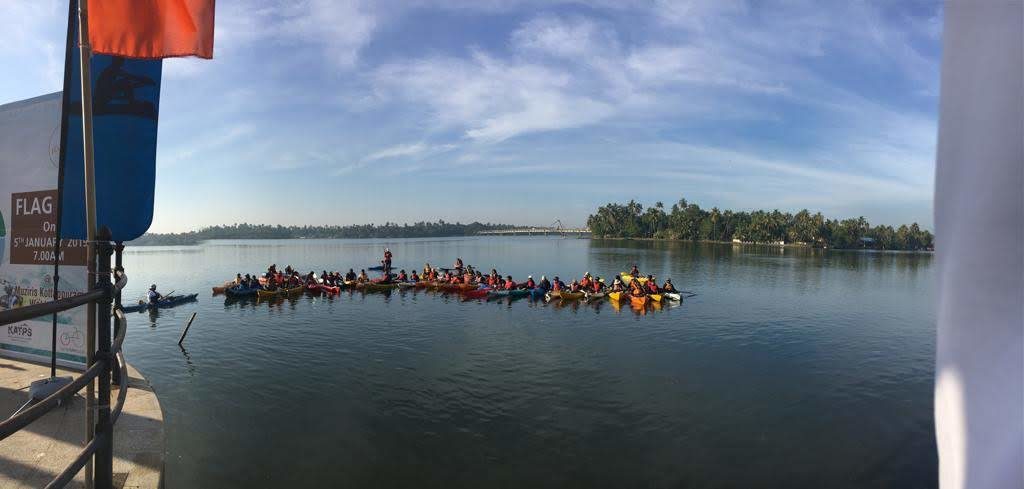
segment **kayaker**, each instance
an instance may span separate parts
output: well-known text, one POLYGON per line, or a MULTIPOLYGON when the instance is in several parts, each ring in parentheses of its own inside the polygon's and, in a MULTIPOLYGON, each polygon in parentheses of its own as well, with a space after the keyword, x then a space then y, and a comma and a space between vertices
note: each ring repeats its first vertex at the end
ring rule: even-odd
POLYGON ((630 272, 630 275, 634 277, 634 278, 639 277, 640 273, 638 268, 636 264, 634 264, 630 272))
POLYGON ((425 263, 422 274, 424 277, 430 276, 432 269, 429 263, 425 263))
POLYGON ((164 296, 158 292, 156 284, 152 284, 149 289, 148 294, 147 292, 149 303, 152 304, 156 304, 160 300, 164 298, 164 296))
POLYGON ((653 276, 648 276, 648 279, 646 283, 647 288, 649 293, 658 294, 660 291, 656 281, 653 276))
POLYGON ((511 290, 516 289, 517 285, 513 280, 511 276, 509 275, 506 279, 504 286, 504 290, 511 290))
POLYGON ((525 284, 524 288, 529 289, 533 289, 536 287, 536 283, 533 278, 531 274, 527 280, 525 284))
POLYGON ((558 276, 556 276, 553 281, 551 290, 554 291, 560 291, 565 289, 566 287, 564 283, 562 282, 558 276))
POLYGON ((579 286, 584 289, 588 289, 590 287, 591 283, 591 279, 588 271, 579 282, 579 286))
POLYGON ((367 274, 366 273, 365 269, 361 269, 361 271, 357 279, 356 280, 361 283, 369 282, 370 280, 367 274))
POLYGON ((673 293, 677 292, 677 291, 673 284, 671 280, 671 278, 667 278, 662 288, 663 292, 673 293))
POLYGON ((630 283, 630 294, 634 296, 639 297, 646 296, 647 292, 643 286, 635 276, 630 283))
POLYGON ((578 281, 574 279, 570 284, 569 288, 570 292, 579 292, 581 289, 581 283, 578 281))
POLYGON ((591 291, 595 293, 597 293, 601 292, 604 287, 604 283, 598 276, 596 279, 592 281, 591 286, 591 291))
POLYGON ((547 292, 545 291, 551 290, 552 285, 551 282, 546 279, 546 278, 547 277, 542 275, 540 282, 536 288, 540 288, 541 290, 547 292))
POLYGON ((455 261, 453 268, 457 271, 461 272, 461 270, 465 267, 461 258, 457 258, 455 261))
POLYGON ((404 282, 408 281, 409 277, 404 269, 400 271, 401 272, 397 275, 396 280, 399 282, 404 282))
POLYGON ((414 283, 420 282, 421 280, 419 276, 416 271, 417 270, 413 270, 410 277, 410 281, 414 283))
POLYGON ((390 272, 391 268, 392 260, 393 255, 388 247, 385 247, 384 252, 384 256, 383 263, 385 272, 390 272))
POLYGON ((616 276, 610 289, 615 292, 621 292, 625 290, 624 284, 619 276, 616 276))
POLYGON ((473 283, 475 279, 475 275, 471 271, 467 269, 467 270, 463 276, 463 282, 469 284, 469 283, 473 283))

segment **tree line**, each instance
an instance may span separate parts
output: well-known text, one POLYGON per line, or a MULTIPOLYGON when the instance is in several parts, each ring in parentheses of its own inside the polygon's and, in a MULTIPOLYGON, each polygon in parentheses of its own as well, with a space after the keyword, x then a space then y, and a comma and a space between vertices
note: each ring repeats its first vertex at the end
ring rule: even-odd
POLYGON ((436 222, 419 222, 412 224, 398 224, 388 222, 382 225, 369 224, 341 226, 287 226, 243 223, 239 224, 211 226, 195 231, 180 233, 148 233, 127 244, 134 245, 193 245, 205 240, 222 239, 268 239, 375 238, 403 238, 471 236, 483 231, 515 227, 510 225, 474 222, 466 224, 457 222, 451 223, 440 220, 436 222))
POLYGON ((805 209, 793 214, 777 210, 767 211, 737 212, 715 208, 705 210, 685 199, 681 199, 667 211, 661 201, 647 208, 632 200, 626 204, 610 203, 599 208, 586 221, 594 237, 671 239, 699 241, 738 241, 754 243, 803 243, 811 246, 844 249, 865 248, 887 250, 932 250, 934 245, 932 233, 923 229, 916 223, 894 227, 886 225, 871 226, 864 217, 839 220, 826 218, 819 212, 813 214, 805 209))

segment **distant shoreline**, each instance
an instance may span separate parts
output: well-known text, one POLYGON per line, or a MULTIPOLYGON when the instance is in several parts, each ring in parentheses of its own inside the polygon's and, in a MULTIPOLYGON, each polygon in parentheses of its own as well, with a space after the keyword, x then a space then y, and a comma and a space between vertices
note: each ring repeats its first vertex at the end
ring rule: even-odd
POLYGON ((751 246, 775 248, 796 248, 811 249, 827 251, 831 250, 836 251, 858 251, 881 252, 891 252, 909 254, 913 253, 930 254, 934 253, 934 250, 923 249, 917 250, 887 249, 870 248, 866 247, 862 248, 844 248, 815 246, 809 243, 771 243, 726 241, 712 240, 694 240, 675 238, 643 238, 607 237, 594 236, 584 239, 618 241, 668 242, 691 243, 706 243, 739 246, 751 246))

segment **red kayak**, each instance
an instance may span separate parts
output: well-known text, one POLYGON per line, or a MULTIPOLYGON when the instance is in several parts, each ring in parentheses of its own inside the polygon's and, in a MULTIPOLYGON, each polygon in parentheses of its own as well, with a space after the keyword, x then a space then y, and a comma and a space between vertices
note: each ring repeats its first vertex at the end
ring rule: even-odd
POLYGON ((475 299, 484 298, 488 296, 489 289, 477 289, 473 290, 463 290, 462 295, 467 299, 475 299))
POLYGON ((320 285, 319 287, 322 292, 329 295, 335 295, 340 293, 340 287, 334 286, 320 285))
POLYGON ((318 284, 307 284, 306 287, 306 291, 312 293, 319 293, 322 287, 318 284))

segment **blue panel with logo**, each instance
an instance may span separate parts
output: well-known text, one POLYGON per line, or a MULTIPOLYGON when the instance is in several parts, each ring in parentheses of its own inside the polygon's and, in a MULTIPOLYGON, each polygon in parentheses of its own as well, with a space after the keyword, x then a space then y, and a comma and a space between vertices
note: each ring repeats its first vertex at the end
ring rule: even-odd
MULTIPOLYGON (((132 59, 103 55, 94 55, 91 62, 93 99, 93 127, 97 206, 97 225, 110 227, 115 241, 129 241, 144 234, 152 222, 155 179, 155 165, 162 61, 132 59)), ((71 89, 70 106, 65 108, 64 119, 67 129, 67 144, 65 150, 62 206, 61 233, 63 238, 83 239, 87 237, 85 217, 84 160, 83 156, 79 54, 76 47, 71 57, 73 65, 71 79, 64 84, 71 89)))

